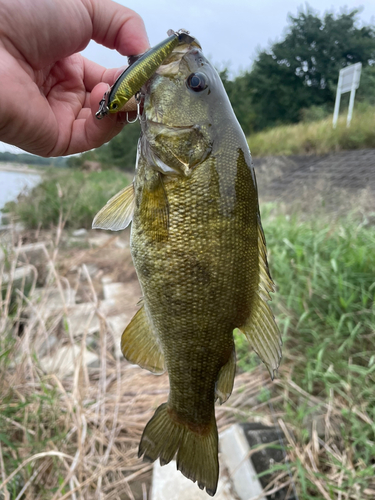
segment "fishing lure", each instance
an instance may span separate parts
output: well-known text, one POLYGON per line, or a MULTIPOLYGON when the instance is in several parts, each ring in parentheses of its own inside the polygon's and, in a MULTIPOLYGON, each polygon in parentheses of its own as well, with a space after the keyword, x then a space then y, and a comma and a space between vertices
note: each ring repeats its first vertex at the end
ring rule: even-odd
POLYGON ((130 56, 129 59, 130 66, 123 71, 119 76, 112 87, 105 93, 99 104, 99 109, 95 115, 97 119, 102 119, 105 115, 117 113, 122 110, 131 97, 135 95, 141 88, 151 77, 162 63, 172 52, 175 47, 180 43, 188 43, 194 40, 184 29, 177 32, 170 30, 168 32, 168 38, 158 44, 140 56, 130 56))

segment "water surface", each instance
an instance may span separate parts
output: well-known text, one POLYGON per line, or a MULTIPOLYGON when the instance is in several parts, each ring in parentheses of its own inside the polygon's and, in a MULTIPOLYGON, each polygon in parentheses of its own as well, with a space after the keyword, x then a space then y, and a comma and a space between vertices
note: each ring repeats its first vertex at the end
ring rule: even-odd
POLYGON ((0 171, 0 211, 8 201, 12 201, 16 200, 19 194, 28 190, 37 185, 41 180, 41 176, 36 174, 32 174, 20 172, 0 171))

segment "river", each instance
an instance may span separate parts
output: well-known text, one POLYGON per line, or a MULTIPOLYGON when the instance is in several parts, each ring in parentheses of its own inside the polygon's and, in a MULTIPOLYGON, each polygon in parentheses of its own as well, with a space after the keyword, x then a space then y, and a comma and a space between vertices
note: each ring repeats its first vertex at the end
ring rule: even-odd
POLYGON ((41 176, 34 173, 20 172, 1 170, 0 166, 0 211, 8 201, 16 200, 18 195, 25 190, 29 190, 33 187, 37 185, 41 180, 41 176))

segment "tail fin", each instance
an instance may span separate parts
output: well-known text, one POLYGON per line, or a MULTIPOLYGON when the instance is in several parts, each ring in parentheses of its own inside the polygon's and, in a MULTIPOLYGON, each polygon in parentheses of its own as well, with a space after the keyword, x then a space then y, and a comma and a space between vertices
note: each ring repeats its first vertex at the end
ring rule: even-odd
POLYGON ((177 469, 194 482, 197 481, 199 488, 206 489, 207 493, 212 496, 216 493, 219 472, 218 453, 218 434, 214 416, 208 431, 203 434, 191 430, 186 426, 172 419, 168 411, 167 403, 164 403, 158 407, 154 415, 145 427, 140 443, 138 456, 141 457, 144 453, 144 459, 153 461, 160 457, 161 466, 169 463, 177 452, 177 469))

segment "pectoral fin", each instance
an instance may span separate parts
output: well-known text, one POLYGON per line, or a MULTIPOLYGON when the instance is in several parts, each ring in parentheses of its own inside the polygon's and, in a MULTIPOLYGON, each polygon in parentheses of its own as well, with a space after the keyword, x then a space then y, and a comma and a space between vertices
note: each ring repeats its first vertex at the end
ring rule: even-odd
POLYGON ((216 396, 219 400, 220 404, 223 404, 228 399, 232 392, 233 388, 236 369, 236 355, 234 345, 233 350, 231 355, 229 359, 225 365, 221 368, 215 388, 215 392, 216 396))
POLYGON ((148 370, 155 373, 163 373, 165 369, 164 355, 158 342, 147 314, 148 313, 143 305, 134 316, 122 335, 121 342, 121 349, 125 357, 128 361, 148 370))
POLYGON ((107 203, 97 214, 94 219, 92 226, 94 228, 106 229, 116 231, 124 229, 130 224, 133 216, 135 196, 133 183, 122 190, 110 199, 107 203))
POLYGON ((259 216, 258 219, 258 237, 259 259, 259 285, 258 292, 253 301, 250 315, 245 324, 239 327, 239 328, 246 336, 252 347, 267 367, 272 378, 279 365, 282 353, 281 348, 282 344, 280 332, 276 324, 274 316, 267 302, 270 298, 269 292, 274 291, 274 285, 268 267, 265 239, 259 216))

